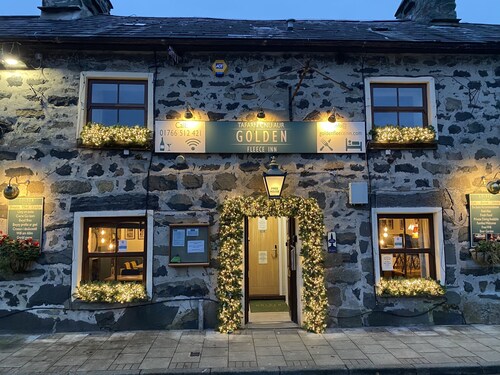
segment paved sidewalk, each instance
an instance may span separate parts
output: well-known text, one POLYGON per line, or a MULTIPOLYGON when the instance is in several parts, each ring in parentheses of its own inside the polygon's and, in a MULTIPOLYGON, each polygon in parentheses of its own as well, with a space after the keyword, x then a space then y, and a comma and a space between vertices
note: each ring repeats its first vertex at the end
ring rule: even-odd
POLYGON ((228 335, 210 331, 145 331, 106 333, 64 333, 41 335, 0 335, 0 374, 67 374, 72 373, 113 374, 160 374, 169 373, 238 374, 244 372, 275 374, 436 374, 458 373, 475 374, 485 373, 500 374, 500 325, 470 325, 466 326, 436 326, 329 329, 326 333, 317 335, 296 329, 272 330, 244 330, 228 335))

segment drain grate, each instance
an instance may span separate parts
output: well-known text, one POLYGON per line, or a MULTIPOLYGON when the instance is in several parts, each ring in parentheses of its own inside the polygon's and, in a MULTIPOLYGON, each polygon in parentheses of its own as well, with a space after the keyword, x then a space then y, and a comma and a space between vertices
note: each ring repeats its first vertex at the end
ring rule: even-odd
POLYGON ((200 352, 190 352, 190 357, 198 357, 200 356, 200 352))

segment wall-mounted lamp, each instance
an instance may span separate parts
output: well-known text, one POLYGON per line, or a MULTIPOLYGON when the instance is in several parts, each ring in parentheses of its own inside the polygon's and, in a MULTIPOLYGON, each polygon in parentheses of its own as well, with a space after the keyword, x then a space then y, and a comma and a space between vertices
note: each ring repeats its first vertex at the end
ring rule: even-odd
POLYGON ((498 194, 500 191, 500 179, 496 180, 494 180, 487 183, 486 186, 488 192, 492 194, 498 194))
POLYGON ((264 119, 266 117, 265 113, 261 108, 260 110, 257 114, 257 118, 262 119, 264 119))
POLYGON ((193 114, 189 106, 188 105, 184 114, 184 118, 186 119, 190 119, 193 118, 193 114))
POLYGON ((11 49, 7 50, 3 46, 0 55, 0 63, 7 69, 23 69, 27 68, 26 63, 21 60, 19 51, 16 51, 16 44, 13 43, 11 49))
MULTIPOLYGON (((12 200, 18 197, 20 191, 18 187, 19 183, 18 182, 17 177, 12 177, 9 180, 8 185, 4 188, 3 193, 4 197, 9 200, 12 200), (13 178, 17 179, 16 180, 17 185, 11 184, 11 182, 13 178)), ((29 185, 30 181, 26 180, 23 184, 29 185)))
POLYGON ((287 175, 287 171, 282 171, 279 167, 274 156, 272 156, 271 161, 269 165, 270 168, 267 172, 263 172, 263 177, 266 190, 268 197, 272 199, 280 199, 285 180, 287 175))
POLYGON ((328 118, 328 122, 332 123, 336 123, 337 121, 337 114, 334 108, 332 111, 332 112, 328 118))

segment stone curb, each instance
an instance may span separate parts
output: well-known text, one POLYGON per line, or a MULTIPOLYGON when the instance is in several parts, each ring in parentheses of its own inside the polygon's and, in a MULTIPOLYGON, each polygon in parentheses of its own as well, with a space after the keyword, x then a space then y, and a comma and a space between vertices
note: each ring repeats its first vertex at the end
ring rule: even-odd
POLYGON ((86 372, 87 375, 162 375, 166 374, 185 375, 201 374, 208 375, 232 375, 256 373, 270 375, 376 375, 380 374, 389 375, 449 375, 464 374, 468 375, 485 374, 500 374, 500 361, 486 364, 456 363, 457 364, 426 364, 404 365, 347 365, 304 367, 264 367, 242 368, 207 368, 185 369, 143 370, 101 371, 96 371, 86 372))

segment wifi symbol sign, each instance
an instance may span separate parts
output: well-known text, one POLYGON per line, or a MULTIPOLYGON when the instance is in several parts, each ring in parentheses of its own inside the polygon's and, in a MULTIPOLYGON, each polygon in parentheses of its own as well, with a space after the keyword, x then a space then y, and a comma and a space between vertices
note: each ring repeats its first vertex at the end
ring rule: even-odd
POLYGON ((193 138, 191 138, 186 140, 186 144, 194 151, 196 148, 201 142, 199 139, 193 138))

